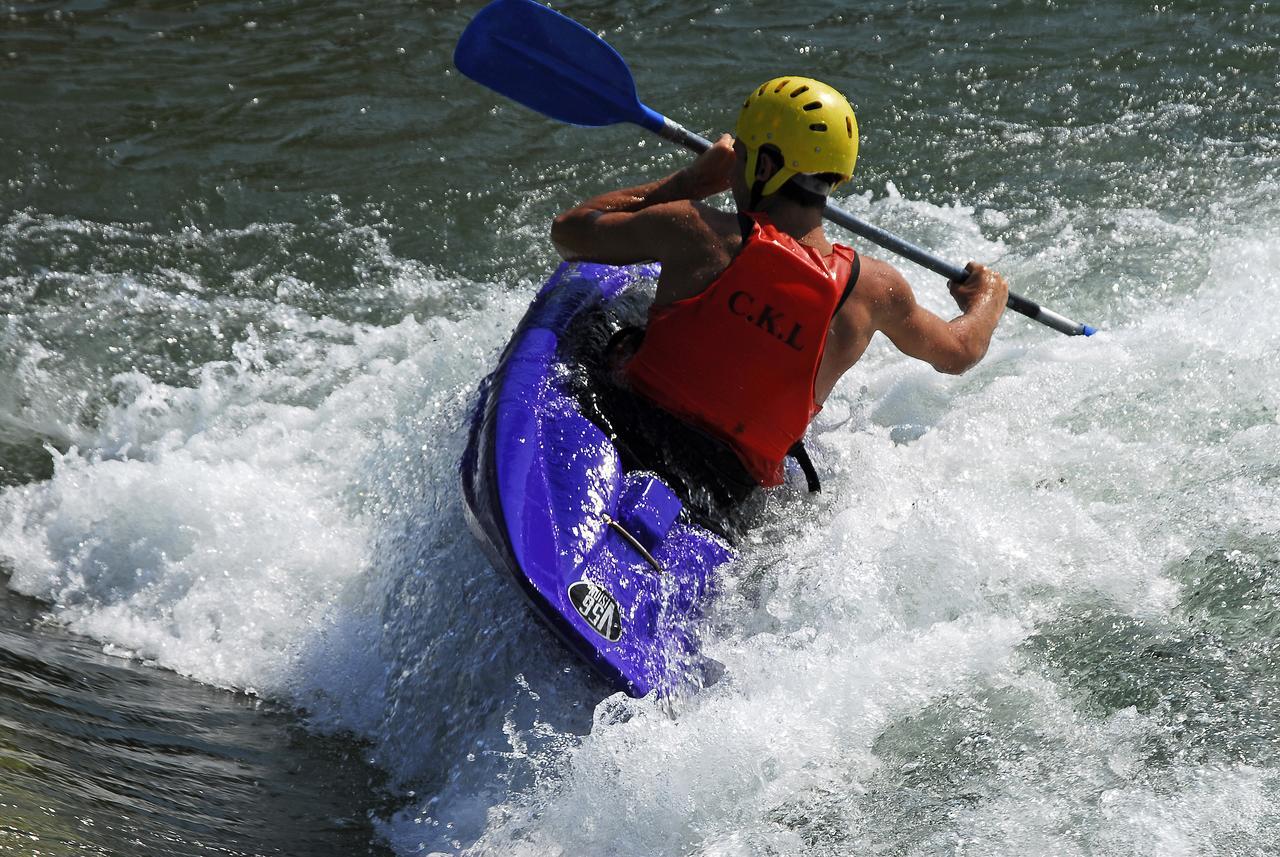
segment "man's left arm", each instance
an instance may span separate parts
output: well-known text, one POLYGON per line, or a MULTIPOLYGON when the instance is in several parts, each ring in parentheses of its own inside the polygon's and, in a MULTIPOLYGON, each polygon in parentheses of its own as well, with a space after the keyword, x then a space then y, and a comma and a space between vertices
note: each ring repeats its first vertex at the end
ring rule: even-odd
POLYGON ((567 260, 587 260, 611 264, 626 264, 663 259, 672 249, 672 243, 698 214, 692 203, 727 189, 734 160, 731 136, 726 135, 689 166, 658 181, 608 192, 592 198, 562 214, 552 223, 551 236, 557 252, 567 260))

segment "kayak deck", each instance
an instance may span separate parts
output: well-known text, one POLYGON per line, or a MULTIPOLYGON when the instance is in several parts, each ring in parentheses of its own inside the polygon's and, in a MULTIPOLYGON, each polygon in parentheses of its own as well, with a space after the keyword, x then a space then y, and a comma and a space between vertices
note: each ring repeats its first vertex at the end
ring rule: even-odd
POLYGON ((578 316, 614 300, 638 282, 656 275, 656 266, 617 267, 567 262, 543 285, 493 373, 482 385, 461 470, 469 523, 492 562, 512 575, 540 616, 578 654, 616 688, 635 696, 673 687, 697 672, 700 663, 693 626, 714 590, 714 570, 733 555, 724 540, 681 517, 681 501, 661 479, 646 471, 624 472, 616 449, 602 430, 583 413, 567 382, 568 330, 578 316))

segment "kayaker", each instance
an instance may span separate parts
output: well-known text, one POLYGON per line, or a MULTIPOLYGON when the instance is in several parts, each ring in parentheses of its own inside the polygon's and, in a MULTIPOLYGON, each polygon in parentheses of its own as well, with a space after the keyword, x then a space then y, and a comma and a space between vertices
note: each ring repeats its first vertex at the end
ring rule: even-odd
POLYGON ((890 264, 832 243, 824 231, 822 213, 828 194, 852 176, 858 149, 857 121, 846 99, 832 87, 807 77, 780 77, 752 90, 741 109, 734 135, 726 134, 690 165, 658 181, 600 194, 559 215, 550 230, 556 249, 566 259, 618 264, 659 261, 661 272, 643 336, 628 337, 618 358, 622 382, 663 410, 731 449, 739 467, 718 467, 742 487, 781 485, 785 458, 793 450, 839 378, 860 358, 874 334, 881 331, 899 350, 946 373, 960 374, 982 360, 1005 305, 1008 292, 1004 277, 982 265, 970 262, 968 279, 949 288, 962 313, 948 322, 918 304, 904 276, 890 264), (702 201, 730 189, 738 212, 721 210, 702 201))

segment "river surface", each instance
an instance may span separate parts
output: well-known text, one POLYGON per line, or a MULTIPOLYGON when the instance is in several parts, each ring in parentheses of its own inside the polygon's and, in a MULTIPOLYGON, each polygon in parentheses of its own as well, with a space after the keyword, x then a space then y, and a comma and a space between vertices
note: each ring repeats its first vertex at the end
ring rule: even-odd
MULTIPOLYGON (((1019 292, 1102 330, 1093 339, 1067 338, 1010 314, 982 365, 960 378, 941 376, 878 341, 837 388, 811 431, 825 492, 811 499, 795 484, 772 495, 765 522, 730 568, 703 630, 704 648, 727 668, 718 685, 671 703, 611 696, 553 641, 483 557, 464 526, 456 469, 476 388, 555 260, 546 235, 553 214, 591 193, 675 170, 687 157, 630 126, 587 131, 539 118, 459 76, 449 57, 477 2, 81 2, 0 4, 0 836, 0 852, 17 854, 936 855, 1267 855, 1280 853, 1280 30, 1276 4, 1051 0, 1000 2, 571 2, 558 7, 607 37, 631 64, 646 102, 706 135, 731 128, 744 92, 778 73, 811 74, 847 91, 860 119, 862 153, 842 205, 949 258, 992 262, 1019 292)), ((904 262, 922 303, 950 313, 943 282, 904 262)))

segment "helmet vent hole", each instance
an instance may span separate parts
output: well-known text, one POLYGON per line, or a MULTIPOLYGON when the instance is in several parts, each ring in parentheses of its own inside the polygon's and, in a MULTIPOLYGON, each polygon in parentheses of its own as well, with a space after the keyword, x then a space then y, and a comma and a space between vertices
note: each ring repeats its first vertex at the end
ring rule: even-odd
POLYGON ((749 98, 743 103, 743 109, 745 109, 750 106, 751 102, 749 98))
POLYGON ((757 93, 758 96, 763 96, 766 90, 766 86, 762 85, 759 89, 757 93))
POLYGON ((803 110, 808 111, 818 109, 823 105, 820 101, 814 101, 808 103, 803 106, 803 110))
POLYGON ((850 139, 852 139, 854 135, 853 130, 853 126, 851 118, 846 117, 846 122, 847 132, 850 139))
POLYGON ((795 98, 809 90, 809 87, 806 85, 802 85, 789 94, 791 98, 795 98))
POLYGON ((826 132, 828 129, 826 123, 813 123, 809 125, 809 129, 813 131, 826 132))
POLYGON ((774 89, 774 93, 780 92, 787 87, 790 82, 788 78, 788 80, 784 80, 778 83, 774 89))

